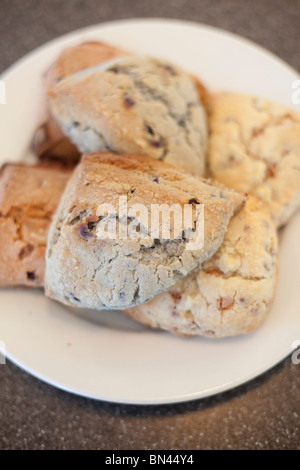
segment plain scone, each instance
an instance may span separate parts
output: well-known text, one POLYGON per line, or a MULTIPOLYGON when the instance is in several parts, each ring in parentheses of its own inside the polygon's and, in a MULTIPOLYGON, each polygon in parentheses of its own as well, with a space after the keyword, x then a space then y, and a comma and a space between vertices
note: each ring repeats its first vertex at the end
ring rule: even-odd
POLYGON ((146 303, 130 309, 125 312, 133 319, 150 327, 168 330, 177 335, 192 336, 197 335, 218 338, 252 332, 260 325, 266 316, 271 306, 275 291, 277 276, 277 235, 275 226, 265 205, 257 198, 250 196, 242 210, 235 216, 231 220, 223 243, 214 256, 191 274, 181 280, 167 292, 163 293, 146 303))
MULTIPOLYGON (((65 304, 98 309, 122 309, 145 302, 171 286, 194 269, 197 265, 213 255, 222 242, 229 222, 234 213, 240 210, 246 198, 234 191, 215 186, 208 181, 202 180, 174 167, 145 156, 119 155, 109 153, 85 154, 75 170, 67 186, 49 231, 46 262, 45 290, 47 295, 65 304), (135 204, 142 204, 149 212, 152 204, 179 204, 181 208, 185 204, 192 206, 193 221, 186 229, 193 229, 198 217, 196 207, 199 203, 204 203, 204 243, 202 248, 192 250, 186 248, 188 240, 187 235, 174 239, 166 239, 159 233, 156 238, 152 238, 144 218, 134 211, 135 204), (110 221, 112 216, 117 216, 117 232, 114 238, 99 237, 99 228, 110 221), (134 239, 121 237, 118 231, 120 226, 128 228, 132 222, 138 224, 142 236, 134 239), (100 215, 99 205, 110 204, 114 207, 109 212, 110 216, 100 215), (125 197, 127 204, 127 215, 122 215, 119 205, 120 197, 125 197)), ((178 235, 174 227, 174 236, 178 235)))
POLYGON ((50 105, 52 113, 64 132, 76 145, 81 152, 86 153, 102 151, 111 151, 117 153, 131 153, 145 155, 180 167, 194 174, 203 175, 205 170, 205 160, 207 145, 207 133, 206 112, 200 97, 201 91, 196 79, 190 76, 178 67, 168 62, 144 56, 132 56, 116 60, 112 64, 84 70, 62 80, 49 90, 50 105))
POLYGON ((208 100, 210 136, 208 148, 208 164, 211 176, 225 185, 241 192, 253 193, 266 203, 278 228, 287 222, 292 215, 300 206, 300 115, 285 106, 262 99, 235 93, 217 93, 211 95, 208 100))
MULTIPOLYGON (((105 43, 93 41, 95 42, 86 42, 64 49, 43 76, 43 84, 46 99, 48 89, 67 76, 75 73, 86 68, 92 67, 115 58, 130 55, 129 53, 121 49, 105 43)), ((42 123, 33 138, 33 146, 34 150, 41 160, 58 160, 70 165, 77 163, 80 157, 80 153, 77 148, 64 134, 61 129, 51 115, 46 100, 44 106, 42 123)))
POLYGON ((0 175, 0 287, 24 286, 31 287, 43 287, 44 280, 46 243, 49 226, 62 194, 71 173, 57 167, 53 168, 42 166, 27 166, 23 164, 6 164, 1 168, 0 175))

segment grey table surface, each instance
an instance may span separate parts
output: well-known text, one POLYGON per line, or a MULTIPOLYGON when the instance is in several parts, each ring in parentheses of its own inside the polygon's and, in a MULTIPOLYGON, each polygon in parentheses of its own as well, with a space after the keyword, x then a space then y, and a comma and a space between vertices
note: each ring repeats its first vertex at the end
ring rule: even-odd
MULTIPOLYGON (((0 367, 0 449, 178 449, 300 449, 300 365, 293 364, 289 356, 265 374, 235 389, 204 399, 186 403, 158 406, 142 406, 111 404, 75 396, 54 388, 32 377, 8 361, 0 367)), ((81 27, 106 21, 129 18, 153 17, 185 19, 208 24, 232 31, 250 39, 269 49, 295 68, 300 71, 300 0, 153 0, 149 2, 142 0, 1 0, 0 45, 0 72, 32 49, 58 36, 81 27)))

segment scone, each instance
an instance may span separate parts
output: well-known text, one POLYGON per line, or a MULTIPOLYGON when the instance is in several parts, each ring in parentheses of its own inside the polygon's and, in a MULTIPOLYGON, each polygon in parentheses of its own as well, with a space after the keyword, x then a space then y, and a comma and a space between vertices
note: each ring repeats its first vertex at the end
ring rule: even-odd
POLYGON ((222 242, 228 224, 233 214, 241 208, 245 201, 245 197, 233 191, 214 186, 208 181, 202 180, 174 167, 145 156, 119 155, 108 153, 84 155, 69 181, 49 231, 46 261, 45 291, 47 295, 65 304, 97 309, 126 308, 146 301, 175 284, 177 280, 191 272, 197 265, 213 255, 222 242), (190 209, 190 221, 183 215, 180 227, 170 222, 170 237, 164 235, 163 230, 167 219, 164 215, 157 217, 156 222, 148 222, 159 204, 161 209, 170 208, 176 203, 182 215, 182 209, 190 209), (201 231, 203 227, 203 244, 188 246, 201 231), (202 222, 198 210, 204 207, 202 222))
POLYGON ((116 60, 113 64, 84 70, 57 83, 49 92, 51 111, 64 132, 77 146, 80 152, 111 151, 117 153, 134 153, 151 157, 180 167, 194 174, 203 175, 205 167, 205 158, 207 143, 207 127, 204 107, 199 98, 201 93, 193 78, 178 67, 165 61, 143 56, 133 56, 116 60))
POLYGON ((53 215, 70 174, 69 172, 62 169, 42 166, 28 166, 21 164, 5 164, 0 171, 0 287, 7 287, 20 286, 37 287, 42 286, 44 281, 45 261, 45 253, 48 229, 53 215))
MULTIPOLYGON (((117 57, 123 57, 131 54, 121 49, 102 42, 84 42, 84 43, 69 47, 63 50, 59 56, 46 72, 43 78, 43 84, 46 95, 49 88, 67 76, 89 67, 105 62, 117 57)), ((46 161, 57 160, 71 166, 79 161, 80 153, 76 147, 61 130, 57 123, 50 114, 47 103, 45 101, 43 115, 43 122, 35 134, 33 140, 33 149, 42 161, 46 161)))
POLYGON ((52 85, 66 77, 86 68, 92 67, 115 58, 129 56, 130 53, 118 47, 116 47, 106 43, 94 41, 89 41, 64 49, 59 56, 46 72, 44 78, 45 84, 45 88, 49 89, 52 85))
POLYGON ((300 115, 284 106, 265 100, 234 93, 218 93, 209 97, 209 119, 210 135, 208 153, 208 163, 211 176, 224 184, 237 190, 256 194, 266 203, 277 227, 285 224, 290 217, 300 207, 300 115))
POLYGON ((191 336, 198 335, 216 338, 248 333, 256 329, 264 319, 270 308, 275 291, 277 276, 277 238, 275 226, 266 207, 260 200, 250 196, 242 210, 231 220, 223 243, 214 256, 191 274, 181 280, 167 292, 162 293, 150 301, 125 311, 130 317, 148 326, 168 330, 178 335, 186 335, 191 336))

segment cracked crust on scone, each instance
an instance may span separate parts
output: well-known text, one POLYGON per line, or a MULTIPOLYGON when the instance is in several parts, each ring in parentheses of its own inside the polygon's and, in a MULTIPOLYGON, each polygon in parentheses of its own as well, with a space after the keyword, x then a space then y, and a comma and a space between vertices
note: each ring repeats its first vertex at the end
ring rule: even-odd
POLYGON ((52 168, 39 165, 33 166, 28 166, 21 164, 6 164, 1 168, 0 175, 0 287, 24 286, 31 287, 43 287, 45 266, 45 253, 48 231, 50 223, 70 174, 69 172, 56 167, 52 168))
POLYGON ((207 130, 205 110, 200 98, 203 91, 194 79, 178 67, 168 62, 144 56, 134 56, 120 59, 108 66, 83 71, 61 81, 49 91, 51 111, 64 132, 77 146, 81 152, 111 151, 118 153, 134 153, 148 156, 180 167, 194 174, 203 175, 205 167, 205 159, 207 143, 207 130))
MULTIPOLYGON (((49 88, 50 88, 67 76, 75 73, 86 68, 92 67, 115 58, 128 56, 130 53, 121 49, 105 43, 93 41, 95 42, 86 42, 64 49, 43 76, 43 85, 46 95, 49 88)), ((47 103, 43 103, 44 108, 44 113, 43 122, 35 134, 33 140, 32 145, 35 152, 42 161, 49 161, 56 160, 62 162, 66 165, 73 166, 77 163, 80 157, 80 153, 77 148, 62 131, 60 127, 50 114, 47 103)))
MULTIPOLYGON (((114 308, 121 309, 142 303, 168 288, 190 272, 200 263, 212 256, 221 244, 228 224, 233 214, 240 210, 245 201, 244 196, 191 175, 174 167, 145 156, 127 155, 118 155, 109 153, 85 154, 68 184, 49 231, 46 268, 46 295, 66 304, 82 307, 101 309, 114 308), (176 203, 181 210, 185 204, 191 209, 192 220, 189 226, 185 219, 178 232, 172 228, 175 237, 166 238, 160 230, 154 237, 149 219, 152 204, 164 204, 169 207, 176 203), (197 221, 199 204, 204 204, 204 245, 188 249, 187 244, 197 221), (116 224, 116 234, 111 238, 103 236, 100 230, 108 227, 109 223, 116 224), (137 227, 136 233, 142 232, 140 237, 126 237, 126 233, 120 231, 120 225, 122 230, 137 227), (99 207, 109 203, 113 209, 108 208, 108 215, 99 211, 99 207), (127 213, 119 205, 121 196, 124 207, 124 196, 127 206, 127 213), (144 207, 147 211, 144 217, 144 207)), ((160 219, 160 228, 164 222, 160 219)))
POLYGON ((286 107, 266 100, 235 93, 216 93, 209 96, 208 105, 210 136, 208 146, 208 164, 211 177, 236 190, 254 193, 266 203, 277 227, 282 226, 300 206, 300 115, 286 107))
POLYGON ((55 84, 67 76, 87 68, 92 67, 115 58, 129 56, 130 53, 118 47, 116 47, 106 43, 94 41, 89 41, 64 49, 59 56, 46 72, 44 76, 45 88, 48 89, 55 84))
POLYGON ((231 220, 222 245, 213 257, 192 273, 180 281, 167 292, 161 294, 148 302, 124 311, 132 318, 150 327, 168 330, 177 335, 192 336, 198 335, 214 338, 230 336, 252 332, 260 325, 266 316, 271 306, 275 291, 277 276, 277 236, 275 226, 265 205, 257 198, 250 196, 242 210, 235 216, 231 220))

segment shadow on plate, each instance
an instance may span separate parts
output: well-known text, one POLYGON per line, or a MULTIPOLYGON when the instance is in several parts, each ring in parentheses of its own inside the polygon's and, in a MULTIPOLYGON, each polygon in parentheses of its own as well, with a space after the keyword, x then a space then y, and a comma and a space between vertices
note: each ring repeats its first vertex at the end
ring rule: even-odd
POLYGON ((149 331, 148 328, 136 322, 131 319, 125 314, 120 311, 112 310, 103 310, 99 311, 97 310, 80 308, 80 309, 75 308, 67 306, 64 306, 64 310, 66 310, 69 314, 74 315, 78 318, 89 322, 97 325, 103 327, 111 329, 127 331, 134 331, 138 332, 143 331, 149 331))

